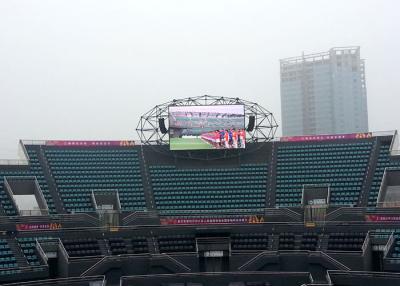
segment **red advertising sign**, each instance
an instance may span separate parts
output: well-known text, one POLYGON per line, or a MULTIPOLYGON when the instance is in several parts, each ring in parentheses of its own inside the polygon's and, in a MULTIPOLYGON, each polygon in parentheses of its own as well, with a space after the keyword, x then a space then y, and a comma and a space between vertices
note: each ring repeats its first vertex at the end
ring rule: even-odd
POLYGON ((54 230, 59 229, 62 227, 61 224, 57 223, 49 223, 47 224, 16 224, 16 228, 18 231, 22 231, 39 230, 54 230))
POLYGON ((400 215, 366 215, 365 217, 366 221, 371 222, 400 222, 400 215))
POLYGON ((135 141, 131 140, 109 141, 101 141, 73 140, 48 140, 50 141, 46 141, 46 146, 50 146, 71 147, 93 147, 122 146, 135 146, 135 141))
POLYGON ((373 133, 370 132, 366 133, 358 133, 346 134, 324 135, 319 135, 299 136, 281 137, 280 140, 282 142, 293 142, 314 141, 322 141, 346 139, 359 139, 372 138, 372 134, 373 133))
POLYGON ((214 224, 247 224, 264 223, 264 220, 263 216, 258 216, 254 215, 252 216, 237 217, 223 218, 214 217, 200 218, 164 218, 160 219, 162 225, 191 225, 214 224))

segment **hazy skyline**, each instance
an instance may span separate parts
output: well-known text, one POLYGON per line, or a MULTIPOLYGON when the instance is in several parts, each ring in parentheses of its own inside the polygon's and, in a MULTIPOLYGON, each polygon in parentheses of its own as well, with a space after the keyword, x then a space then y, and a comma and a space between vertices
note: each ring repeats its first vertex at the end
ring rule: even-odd
POLYGON ((333 47, 357 45, 361 47, 361 57, 366 60, 366 77, 370 131, 379 131, 400 129, 399 95, 400 39, 399 1, 355 1, 217 1, 93 1, 35 1, 1 0, 0 5, 0 97, 1 101, 0 124, 0 160, 17 158, 17 144, 19 139, 137 139, 135 128, 139 117, 155 105, 173 99, 207 94, 217 96, 237 97, 257 102, 272 112, 280 125, 279 59, 309 53, 326 51, 333 47))

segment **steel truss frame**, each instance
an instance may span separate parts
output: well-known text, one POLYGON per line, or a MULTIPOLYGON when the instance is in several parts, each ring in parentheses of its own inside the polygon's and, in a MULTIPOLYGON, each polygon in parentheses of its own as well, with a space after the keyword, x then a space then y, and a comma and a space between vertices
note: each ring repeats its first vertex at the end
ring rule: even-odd
POLYGON ((245 106, 245 114, 246 126, 248 125, 249 117, 254 115, 255 121, 254 129, 251 131, 247 131, 246 139, 246 143, 265 142, 271 141, 274 137, 278 127, 278 125, 272 113, 258 104, 257 103, 237 98, 223 97, 219 97, 207 95, 195 97, 190 97, 182 99, 177 99, 158 105, 157 105, 140 117, 136 130, 139 136, 142 145, 169 145, 169 133, 162 134, 159 127, 159 119, 164 118, 166 123, 168 120, 168 108, 171 106, 207 105, 233 105, 240 104, 245 106))

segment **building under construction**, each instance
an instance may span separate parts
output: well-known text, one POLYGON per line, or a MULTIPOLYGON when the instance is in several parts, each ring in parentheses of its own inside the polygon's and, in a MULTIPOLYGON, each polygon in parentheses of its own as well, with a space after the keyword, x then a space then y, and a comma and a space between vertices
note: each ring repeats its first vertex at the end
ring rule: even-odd
POLYGON ((360 47, 343 47, 331 49, 327 52, 299 56, 280 60, 281 86, 282 126, 283 136, 299 135, 332 134, 363 132, 368 131, 368 118, 364 60, 360 58, 360 47))

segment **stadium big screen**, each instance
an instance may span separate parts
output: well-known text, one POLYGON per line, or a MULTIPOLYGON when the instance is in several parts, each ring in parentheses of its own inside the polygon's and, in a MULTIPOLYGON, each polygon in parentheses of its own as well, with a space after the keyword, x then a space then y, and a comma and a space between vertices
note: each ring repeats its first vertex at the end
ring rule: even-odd
POLYGON ((213 149, 230 149, 245 148, 245 140, 246 134, 244 126, 245 122, 244 105, 208 105, 203 106, 169 106, 169 128, 170 150, 190 150, 213 149))

